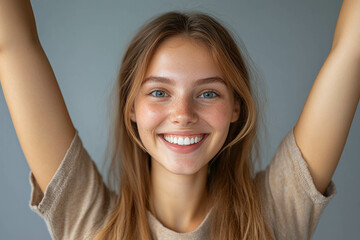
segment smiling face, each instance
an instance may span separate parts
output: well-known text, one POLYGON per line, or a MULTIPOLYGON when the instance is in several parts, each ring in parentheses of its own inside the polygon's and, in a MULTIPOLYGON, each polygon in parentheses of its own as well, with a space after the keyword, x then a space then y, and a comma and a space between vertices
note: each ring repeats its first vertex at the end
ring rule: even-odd
POLYGON ((175 36, 163 41, 153 55, 146 73, 146 77, 135 99, 133 110, 130 114, 131 120, 136 122, 141 140, 151 157, 153 167, 160 167, 176 174, 193 174, 204 168, 222 147, 226 139, 230 124, 239 118, 239 104, 234 102, 232 91, 227 87, 221 72, 213 59, 210 51, 205 45, 198 41, 187 37, 175 36))

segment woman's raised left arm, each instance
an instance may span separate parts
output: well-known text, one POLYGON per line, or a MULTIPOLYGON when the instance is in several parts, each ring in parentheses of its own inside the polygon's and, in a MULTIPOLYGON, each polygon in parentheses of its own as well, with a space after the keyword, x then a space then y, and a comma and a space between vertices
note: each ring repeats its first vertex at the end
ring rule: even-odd
POLYGON ((339 15, 335 30, 333 42, 331 50, 318 75, 309 94, 301 114, 294 128, 294 134, 295 140, 302 153, 303 156, 307 163, 316 188, 323 194, 330 182, 339 161, 359 102, 360 94, 360 0, 344 0, 339 15))

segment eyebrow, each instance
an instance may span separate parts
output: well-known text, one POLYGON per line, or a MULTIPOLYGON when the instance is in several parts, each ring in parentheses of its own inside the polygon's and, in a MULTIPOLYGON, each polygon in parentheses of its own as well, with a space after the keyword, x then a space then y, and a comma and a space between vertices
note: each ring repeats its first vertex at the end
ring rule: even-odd
MULTIPOLYGON (((145 79, 142 84, 144 84, 147 82, 152 82, 163 83, 175 86, 175 81, 171 79, 165 77, 151 76, 146 78, 145 79)), ((217 77, 210 77, 196 80, 195 86, 196 85, 200 85, 214 83, 220 83, 226 85, 225 81, 221 78, 216 76, 217 77)))

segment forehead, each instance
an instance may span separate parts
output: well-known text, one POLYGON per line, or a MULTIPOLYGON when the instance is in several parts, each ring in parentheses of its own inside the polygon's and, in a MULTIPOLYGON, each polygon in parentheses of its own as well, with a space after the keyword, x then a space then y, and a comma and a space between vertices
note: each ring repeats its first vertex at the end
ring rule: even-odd
POLYGON ((162 77, 176 80, 179 79, 201 79, 215 77, 223 77, 221 72, 213 57, 212 53, 208 46, 207 46, 199 40, 184 36, 174 36, 163 41, 158 47, 154 53, 149 63, 146 73, 146 78, 151 76, 162 77))

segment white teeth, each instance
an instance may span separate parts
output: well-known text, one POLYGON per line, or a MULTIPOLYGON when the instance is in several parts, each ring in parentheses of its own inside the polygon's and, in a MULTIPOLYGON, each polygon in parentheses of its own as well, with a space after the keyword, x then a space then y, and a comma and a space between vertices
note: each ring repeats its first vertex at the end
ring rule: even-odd
POLYGON ((192 138, 194 137, 185 137, 185 140, 184 137, 179 137, 181 136, 176 137, 170 136, 164 136, 164 139, 168 142, 179 145, 191 145, 200 142, 203 138, 204 136, 198 137, 192 138))

